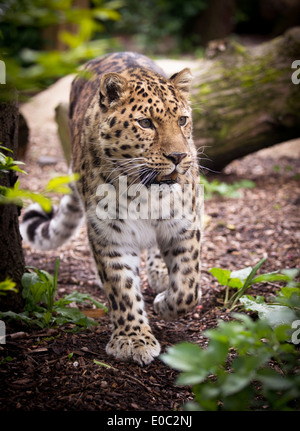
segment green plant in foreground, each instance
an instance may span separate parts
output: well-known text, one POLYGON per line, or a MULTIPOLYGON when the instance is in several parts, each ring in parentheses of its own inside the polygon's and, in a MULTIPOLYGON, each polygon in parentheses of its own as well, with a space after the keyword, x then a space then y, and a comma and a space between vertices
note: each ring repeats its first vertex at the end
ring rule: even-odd
POLYGON ((252 297, 244 295, 239 298, 245 308, 258 312, 258 319, 255 320, 244 314, 232 314, 236 320, 229 322, 219 322, 218 327, 204 332, 209 339, 208 347, 204 349, 197 345, 190 343, 182 343, 170 348, 167 353, 161 356, 162 360, 167 364, 181 372, 177 380, 177 385, 193 385, 195 401, 186 405, 187 410, 257 410, 261 409, 278 410, 300 409, 300 378, 299 367, 300 363, 299 354, 296 347, 300 342, 299 332, 300 320, 300 283, 293 281, 299 271, 293 270, 286 274, 271 273, 258 276, 254 278, 256 271, 252 270, 248 276, 244 274, 243 279, 247 278, 252 274, 249 280, 260 282, 273 279, 274 275, 278 276, 277 280, 282 280, 281 275, 287 275, 287 285, 281 288, 277 295, 273 297, 271 303, 266 303, 262 296, 252 297))
POLYGON ((4 0, 0 1, 0 26, 1 30, 0 45, 0 55, 5 59, 6 67, 10 72, 6 78, 7 85, 2 85, 0 98, 5 101, 10 101, 12 96, 11 88, 18 88, 20 98, 24 97, 24 93, 28 93, 42 89, 55 79, 77 71, 80 64, 89 59, 106 53, 110 46, 109 40, 98 35, 105 30, 104 22, 119 20, 121 16, 118 10, 122 4, 117 0, 109 2, 98 0, 91 0, 90 5, 85 8, 72 0, 4 0), (36 51, 50 41, 43 40, 41 30, 53 26, 57 26, 59 40, 67 46, 65 50, 52 50, 36 51), (32 35, 39 39, 33 45, 29 42, 32 35), (71 31, 66 30, 71 26, 71 31))
MULTIPOLYGON (((24 163, 23 162, 14 160, 11 156, 6 156, 5 154, 0 151, 0 173, 8 173, 8 172, 13 170, 18 172, 25 173, 22 169, 20 169, 18 165, 24 165, 24 163)), ((0 146, 0 150, 4 150, 12 153, 14 152, 10 149, 1 145, 0 146)))
POLYGON ((94 320, 84 315, 79 309, 68 307, 69 303, 85 303, 92 302, 98 308, 102 308, 106 310, 105 306, 94 299, 89 294, 81 293, 76 291, 57 300, 55 298, 57 287, 57 280, 59 264, 59 259, 57 259, 53 276, 43 270, 39 270, 35 268, 29 267, 34 272, 25 273, 22 278, 22 296, 25 300, 25 305, 23 313, 16 313, 11 311, 5 312, 0 312, 0 319, 5 318, 10 318, 24 321, 29 325, 34 324, 42 328, 57 325, 62 325, 66 323, 71 323, 86 328, 96 324, 94 320))
POLYGON ((277 271, 269 273, 265 273, 257 276, 257 272, 261 266, 265 263, 267 257, 265 257, 256 264, 254 268, 248 267, 235 271, 219 268, 212 268, 210 271, 220 284, 226 287, 225 292, 224 307, 230 307, 230 311, 233 309, 249 287, 256 283, 271 282, 282 281, 291 282, 297 274, 297 270, 283 270, 281 274, 277 271), (235 288, 237 291, 230 297, 230 289, 235 288))
MULTIPOLYGON (((65 176, 61 176, 50 179, 43 192, 39 193, 32 192, 28 190, 20 189, 20 180, 16 181, 13 187, 0 186, 0 204, 14 204, 23 207, 23 200, 29 200, 38 203, 46 213, 50 212, 52 207, 51 200, 45 195, 48 193, 61 193, 65 194, 70 193, 69 183, 79 180, 79 174, 72 174, 65 176)), ((5 154, 0 151, 0 174, 6 174, 10 171, 15 171, 26 174, 26 172, 20 169, 18 165, 25 163, 13 160, 13 158, 9 156, 5 156, 5 154)), ((11 152, 13 151, 0 145, 0 149, 11 152)))
POLYGON ((7 277, 4 281, 0 282, 0 296, 4 296, 5 295, 10 291, 17 293, 19 291, 15 288, 16 284, 10 277, 7 277))
MULTIPOLYGON (((279 292, 271 297, 268 303, 265 302, 265 298, 262 296, 258 296, 254 297, 249 295, 244 295, 239 299, 245 309, 257 312, 259 317, 267 321, 269 325, 273 328, 283 325, 291 325, 300 318, 300 283, 293 280, 292 276, 295 276, 299 274, 299 270, 295 269, 289 270, 291 277, 291 281, 288 282, 287 286, 281 287, 279 292)), ((299 323, 300 326, 300 319, 299 323)))
POLYGON ((299 355, 294 346, 288 342, 286 333, 281 326, 273 330, 265 320, 259 319, 255 321, 248 316, 240 314, 233 315, 240 321, 220 322, 218 328, 209 330, 204 333, 209 339, 208 347, 204 349, 197 345, 190 343, 182 343, 170 348, 167 353, 160 357, 165 363, 181 372, 175 384, 180 385, 192 385, 195 400, 185 406, 187 410, 201 410, 214 411, 219 410, 232 411, 255 410, 265 409, 276 410, 296 409, 300 407, 300 392, 299 355), (272 368, 268 365, 271 360, 276 360, 276 367, 272 368))

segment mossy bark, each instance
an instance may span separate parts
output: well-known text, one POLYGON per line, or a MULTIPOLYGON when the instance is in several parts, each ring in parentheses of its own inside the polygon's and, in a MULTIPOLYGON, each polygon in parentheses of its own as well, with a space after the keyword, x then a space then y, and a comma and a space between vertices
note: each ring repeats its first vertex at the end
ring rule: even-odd
POLYGON ((204 155, 200 154, 200 164, 215 170, 222 170, 227 164, 236 159, 263 148, 300 136, 300 86, 293 83, 291 78, 295 71, 291 67, 293 61, 299 58, 300 48, 300 28, 292 28, 284 35, 264 44, 253 48, 246 48, 232 42, 226 52, 212 60, 198 60, 193 71, 194 78, 192 90, 192 99, 194 126, 194 136, 197 147, 202 148, 204 155))
MULTIPOLYGON (((16 205, 0 205, 0 282, 9 277, 15 282, 18 293, 9 292, 6 296, 0 296, 0 310, 4 311, 8 310, 19 311, 23 309, 23 300, 21 294, 21 278, 25 270, 25 265, 18 219, 19 209, 16 205)), ((14 152, 6 154, 16 159, 18 142, 18 120, 19 114, 16 91, 11 88, 11 102, 4 103, 0 103, 0 144, 10 149, 14 152)), ((3 173, 0 177, 0 186, 12 187, 17 179, 15 171, 10 171, 10 173, 3 173)))

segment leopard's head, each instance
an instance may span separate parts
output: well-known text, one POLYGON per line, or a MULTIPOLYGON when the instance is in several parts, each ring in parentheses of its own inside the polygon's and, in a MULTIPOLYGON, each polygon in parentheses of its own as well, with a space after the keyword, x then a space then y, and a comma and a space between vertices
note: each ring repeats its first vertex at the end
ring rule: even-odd
POLYGON ((126 175, 130 182, 137 183, 142 183, 148 186, 154 183, 175 183, 179 181, 181 176, 195 168, 196 162, 196 154, 192 136, 192 119, 188 96, 191 78, 191 73, 189 69, 185 69, 168 79, 162 77, 146 69, 131 69, 124 74, 108 73, 103 75, 100 84, 100 97, 99 102, 101 113, 100 133, 103 151, 103 159, 106 165, 114 169, 108 176, 126 175))

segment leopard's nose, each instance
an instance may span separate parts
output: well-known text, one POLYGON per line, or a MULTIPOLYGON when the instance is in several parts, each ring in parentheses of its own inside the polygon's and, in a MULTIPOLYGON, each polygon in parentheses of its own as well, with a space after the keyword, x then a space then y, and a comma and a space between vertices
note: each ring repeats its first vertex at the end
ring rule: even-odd
POLYGON ((169 154, 168 155, 164 154, 165 157, 170 160, 176 165, 178 165, 182 160, 184 158, 187 156, 187 153, 175 152, 169 154))

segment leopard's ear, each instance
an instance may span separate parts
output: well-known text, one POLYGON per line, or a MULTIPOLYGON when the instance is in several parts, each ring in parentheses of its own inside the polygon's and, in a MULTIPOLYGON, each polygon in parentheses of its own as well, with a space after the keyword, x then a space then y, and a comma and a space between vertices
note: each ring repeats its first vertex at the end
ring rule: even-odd
POLYGON ((179 90, 186 96, 188 95, 192 78, 192 74, 190 68, 186 68, 181 71, 172 75, 170 79, 178 89, 179 90))
POLYGON ((100 84, 100 107, 103 109, 111 107, 118 103, 125 95, 128 85, 127 81, 124 77, 119 74, 115 73, 106 73, 101 77, 100 84))

